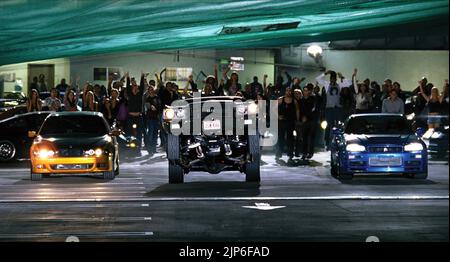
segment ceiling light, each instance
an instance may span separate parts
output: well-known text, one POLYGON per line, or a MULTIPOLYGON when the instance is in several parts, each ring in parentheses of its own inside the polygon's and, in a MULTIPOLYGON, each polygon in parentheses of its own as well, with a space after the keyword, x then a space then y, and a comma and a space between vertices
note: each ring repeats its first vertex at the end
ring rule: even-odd
POLYGON ((318 45, 312 45, 308 47, 307 50, 308 55, 314 58, 320 57, 323 51, 321 47, 318 45))

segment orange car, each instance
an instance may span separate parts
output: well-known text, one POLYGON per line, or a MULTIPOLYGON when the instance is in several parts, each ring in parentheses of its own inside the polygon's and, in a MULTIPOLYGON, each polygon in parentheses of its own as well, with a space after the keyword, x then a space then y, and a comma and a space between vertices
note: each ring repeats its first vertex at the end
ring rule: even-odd
POLYGON ((117 140, 117 132, 111 130, 108 124, 101 113, 91 112, 60 112, 50 114, 45 120, 40 129, 38 134, 31 130, 28 135, 35 138, 30 149, 31 169, 31 180, 41 180, 43 175, 56 174, 78 174, 93 173, 102 174, 104 179, 114 179, 119 173, 119 156, 117 140))

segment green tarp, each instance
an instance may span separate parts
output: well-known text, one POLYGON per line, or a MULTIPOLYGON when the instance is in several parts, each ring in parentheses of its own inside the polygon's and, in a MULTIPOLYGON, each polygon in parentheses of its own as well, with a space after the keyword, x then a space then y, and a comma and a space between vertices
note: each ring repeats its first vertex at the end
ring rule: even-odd
POLYGON ((247 48, 272 47, 316 41, 363 38, 391 34, 407 34, 411 35, 432 33, 437 30, 448 30, 449 1, 445 0, 413 1, 365 1, 347 0, 343 1, 283 0, 250 0, 246 1, 220 0, 201 1, 185 0, 169 0, 147 1, 134 0, 112 1, 86 0, 34 0, 0 0, 0 65, 43 59, 125 51, 135 51, 196 48, 247 48), (301 22, 296 28, 272 31, 257 30, 266 26, 292 22, 301 22), (223 27, 232 28, 233 34, 223 34, 223 27))

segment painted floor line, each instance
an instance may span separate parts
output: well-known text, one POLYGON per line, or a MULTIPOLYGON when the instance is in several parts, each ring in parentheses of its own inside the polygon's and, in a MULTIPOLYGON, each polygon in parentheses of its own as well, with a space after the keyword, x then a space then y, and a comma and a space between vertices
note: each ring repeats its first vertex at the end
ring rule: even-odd
POLYGON ((20 234, 22 233, 14 234, 0 234, 0 239, 21 239, 40 238, 63 237, 67 237, 74 236, 81 239, 83 238, 108 237, 141 237, 154 236, 153 232, 149 231, 150 232, 97 232, 91 233, 79 232, 57 233, 30 233, 20 234))
POLYGON ((117 202, 150 201, 259 201, 282 200, 449 200, 449 195, 442 196, 424 195, 399 196, 387 195, 374 196, 354 195, 338 195, 336 196, 309 196, 287 197, 153 197, 131 198, 68 198, 62 199, 58 198, 50 199, 52 198, 44 199, 4 199, 0 200, 0 203, 10 203, 33 202, 117 202))
POLYGON ((153 217, 72 217, 68 218, 60 217, 43 217, 39 218, 15 218, 16 221, 37 222, 80 222, 84 223, 89 222, 96 222, 94 223, 103 222, 140 222, 151 221, 153 217))

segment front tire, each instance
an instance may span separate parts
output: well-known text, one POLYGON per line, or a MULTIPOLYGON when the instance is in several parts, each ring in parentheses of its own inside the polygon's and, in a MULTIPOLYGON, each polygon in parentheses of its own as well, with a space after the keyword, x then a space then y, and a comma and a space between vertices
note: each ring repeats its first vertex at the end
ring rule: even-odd
POLYGON ((169 161, 169 184, 180 184, 184 183, 184 172, 183 168, 175 164, 171 164, 169 161))
POLYGON ((259 135, 249 135, 248 138, 248 152, 250 156, 249 162, 245 163, 246 182, 260 182, 260 154, 259 135))
POLYGON ((184 171, 182 167, 177 163, 180 159, 180 137, 172 134, 168 134, 167 139, 167 156, 169 164, 169 184, 179 184, 184 183, 184 171))
POLYGON ((34 181, 41 181, 43 177, 43 175, 38 173, 31 173, 31 180, 34 181))
POLYGON ((331 156, 331 168, 330 172, 332 176, 340 180, 352 180, 354 176, 353 173, 346 173, 342 172, 339 159, 337 159, 337 163, 333 160, 333 156, 331 156))
POLYGON ((109 171, 103 172, 103 179, 106 180, 114 180, 115 178, 116 173, 118 169, 116 167, 116 162, 113 158, 112 162, 112 166, 111 171, 109 171))
POLYGON ((330 160, 330 172, 332 177, 337 178, 339 174, 337 165, 336 164, 334 160, 333 159, 333 151, 331 151, 330 160))
POLYGON ((338 177, 338 179, 348 181, 348 180, 352 180, 354 176, 352 173, 340 173, 338 177))
POLYGON ((412 178, 415 179, 423 179, 423 180, 428 178, 428 173, 426 172, 422 173, 416 173, 411 175, 412 178))

